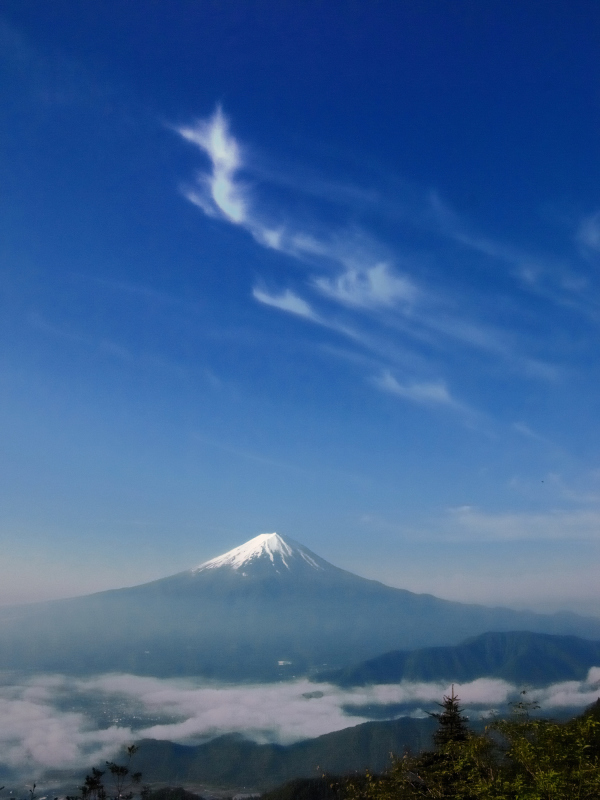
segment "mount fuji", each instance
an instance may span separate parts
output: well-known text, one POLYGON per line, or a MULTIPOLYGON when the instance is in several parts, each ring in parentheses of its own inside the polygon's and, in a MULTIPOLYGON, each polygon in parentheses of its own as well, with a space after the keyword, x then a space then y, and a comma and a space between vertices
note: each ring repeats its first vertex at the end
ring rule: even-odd
POLYGON ((306 576, 312 572, 342 572, 300 544, 290 539, 285 539, 277 533, 259 535, 240 546, 222 555, 203 563, 190 571, 196 575, 212 570, 231 569, 242 577, 273 577, 273 569, 277 575, 286 575, 288 579, 301 575, 306 576))
POLYGON ((0 609, 0 670, 59 671, 76 675, 118 670, 161 677, 194 675, 227 680, 269 680, 308 674, 326 668, 344 667, 389 651, 452 644, 485 632, 523 630, 600 639, 600 620, 567 613, 546 615, 446 601, 427 594, 417 594, 360 577, 332 565, 292 539, 273 533, 259 535, 241 546, 179 574, 141 585, 58 601, 0 609))

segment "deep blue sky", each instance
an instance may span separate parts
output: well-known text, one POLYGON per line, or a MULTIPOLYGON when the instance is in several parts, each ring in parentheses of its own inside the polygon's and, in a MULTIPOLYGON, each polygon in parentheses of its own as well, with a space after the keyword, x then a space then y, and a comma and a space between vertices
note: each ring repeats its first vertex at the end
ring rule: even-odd
POLYGON ((139 582, 192 566, 266 530, 288 534, 340 566, 407 588, 465 600, 600 612, 597 578, 600 556, 600 300, 600 8, 596 2, 270 2, 9 0, 0 4, 0 231, 1 265, 0 436, 0 602, 43 599, 139 582))

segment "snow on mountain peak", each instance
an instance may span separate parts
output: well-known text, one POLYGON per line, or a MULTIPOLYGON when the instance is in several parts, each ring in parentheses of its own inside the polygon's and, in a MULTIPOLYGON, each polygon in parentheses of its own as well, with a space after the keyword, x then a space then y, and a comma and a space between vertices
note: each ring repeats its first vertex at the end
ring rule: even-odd
POLYGON ((207 570, 228 567, 236 571, 254 564, 259 560, 263 562, 270 561, 274 567, 282 566, 289 570, 293 561, 299 558, 315 570, 323 570, 324 566, 317 562, 307 549, 296 543, 290 543, 276 533, 265 533, 257 536, 242 545, 231 550, 222 555, 205 562, 191 571, 195 573, 207 570))

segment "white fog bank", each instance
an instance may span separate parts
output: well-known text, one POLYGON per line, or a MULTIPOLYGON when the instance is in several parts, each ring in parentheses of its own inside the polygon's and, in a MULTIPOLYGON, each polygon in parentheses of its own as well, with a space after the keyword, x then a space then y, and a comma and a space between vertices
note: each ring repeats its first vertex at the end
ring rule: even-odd
MULTIPOLYGON (((305 679, 272 684, 228 685, 187 680, 162 679, 124 674, 105 674, 81 680, 63 676, 39 676, 17 679, 6 676, 0 688, 0 764, 27 776, 31 781, 49 770, 87 769, 115 756, 123 746, 145 737, 194 744, 225 733, 240 732, 255 741, 287 744, 363 723, 370 717, 360 708, 396 704, 395 716, 423 716, 452 688, 446 683, 403 683, 343 689, 330 684, 314 684, 305 679)), ((593 667, 584 681, 569 681, 529 691, 527 697, 545 711, 582 708, 595 702, 600 694, 600 667, 593 667)), ((508 703, 517 697, 520 688, 501 680, 483 678, 453 687, 472 719, 494 711, 505 713, 508 703)))

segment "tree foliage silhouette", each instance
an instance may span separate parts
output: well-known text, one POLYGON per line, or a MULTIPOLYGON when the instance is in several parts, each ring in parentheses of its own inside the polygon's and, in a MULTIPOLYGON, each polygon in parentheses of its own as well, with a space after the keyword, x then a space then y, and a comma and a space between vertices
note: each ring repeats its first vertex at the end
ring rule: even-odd
POLYGON ((415 800, 419 798, 432 798, 462 800, 598 800, 600 796, 600 703, 586 713, 565 723, 531 718, 532 704, 523 700, 513 705, 511 717, 493 721, 481 735, 473 732, 466 727, 466 719, 461 713, 458 697, 453 692, 441 704, 443 711, 434 715, 440 724, 435 737, 435 749, 416 756, 408 754, 394 760, 391 769, 381 777, 368 774, 363 781, 348 781, 345 800, 415 800))
MULTIPOLYGON (((96 768, 92 768, 91 774, 86 775, 84 784, 79 787, 80 795, 68 796, 65 800, 133 800, 135 793, 134 788, 141 784, 142 772, 132 773, 130 767, 132 758, 139 748, 133 745, 126 748, 127 758, 127 764, 118 764, 114 762, 106 762, 106 766, 111 779, 108 789, 104 782, 104 775, 107 773, 96 768)), ((150 790, 145 786, 139 793, 142 800, 146 800, 150 790)))
POLYGON ((434 743, 438 749, 451 742, 462 742, 466 741, 469 735, 468 722, 468 718, 462 714, 462 710, 459 704, 459 699, 454 690, 454 685, 452 685, 451 694, 443 697, 443 702, 438 704, 444 710, 441 712, 429 714, 437 720, 439 726, 433 737, 434 743))

